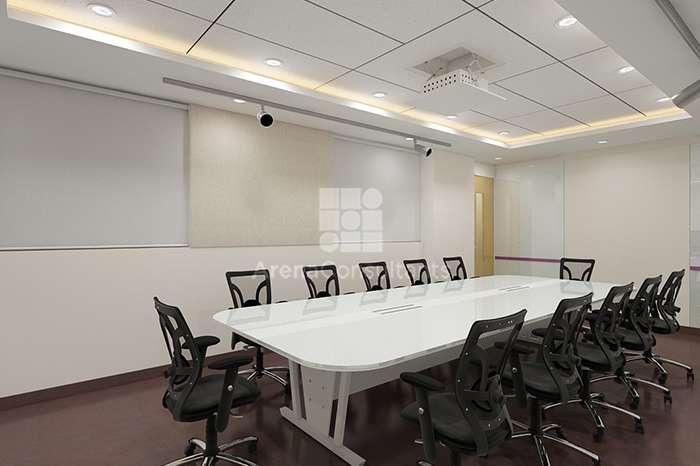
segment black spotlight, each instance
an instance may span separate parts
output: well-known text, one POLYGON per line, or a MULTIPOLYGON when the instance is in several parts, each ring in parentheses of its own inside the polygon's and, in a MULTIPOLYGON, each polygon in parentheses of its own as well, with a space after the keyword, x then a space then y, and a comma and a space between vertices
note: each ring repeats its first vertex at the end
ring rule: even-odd
POLYGON ((272 126, 274 120, 272 116, 266 112, 263 105, 261 105, 261 110, 257 113, 257 118, 261 125, 266 128, 272 126))

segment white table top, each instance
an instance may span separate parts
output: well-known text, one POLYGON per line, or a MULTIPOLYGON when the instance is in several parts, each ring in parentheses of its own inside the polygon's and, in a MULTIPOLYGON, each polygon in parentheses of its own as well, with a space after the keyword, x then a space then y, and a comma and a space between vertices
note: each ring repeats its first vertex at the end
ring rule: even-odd
POLYGON ((593 301, 603 299, 614 284, 572 281, 537 277, 500 275, 472 279, 314 299, 227 310, 217 313, 213 319, 239 334, 304 366, 335 371, 363 371, 376 369, 452 347, 463 344, 474 321, 504 316, 527 308, 526 321, 538 320, 552 314, 562 299, 581 296, 593 291, 593 301))

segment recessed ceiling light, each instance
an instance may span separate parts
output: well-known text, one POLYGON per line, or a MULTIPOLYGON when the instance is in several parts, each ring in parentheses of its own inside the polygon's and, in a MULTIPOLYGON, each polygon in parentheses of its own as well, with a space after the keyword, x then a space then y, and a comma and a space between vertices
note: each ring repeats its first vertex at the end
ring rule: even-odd
POLYGON ((283 63, 281 60, 273 58, 269 58, 269 59, 264 60, 264 63, 272 67, 279 67, 283 65, 283 63))
POLYGON ((631 72, 635 70, 636 69, 632 66, 627 66, 617 70, 617 73, 622 74, 626 74, 631 72))
POLYGON ((532 168, 535 166, 533 165, 529 165, 528 168, 532 168))
POLYGON ((560 28, 567 28, 571 27, 579 21, 571 15, 569 15, 562 18, 556 22, 556 26, 560 28))
POLYGON ((669 97, 664 97, 656 100, 657 103, 662 103, 670 101, 672 99, 669 97))
POLYGON ((608 140, 602 140, 598 141, 598 144, 605 144, 609 142, 608 140))
POLYGON ((372 94, 373 97, 378 98, 383 98, 387 96, 388 95, 384 92, 376 92, 372 94))
POLYGON ((508 131, 502 131, 498 133, 498 134, 503 136, 508 135, 511 133, 508 131))
POLYGON ((448 115, 446 118, 451 120, 459 118, 456 116, 458 115, 448 115))
POLYGON ((495 160, 500 160, 503 158, 499 157, 495 157, 495 160))
POLYGON ((242 104, 246 102, 246 101, 242 99, 234 98, 233 101, 234 102, 238 104, 242 104))
POLYGON ((107 6, 100 4, 89 4, 88 9, 93 13, 99 16, 110 18, 115 16, 116 12, 111 8, 107 6))
POLYGON ((407 137, 406 140, 408 141, 412 141, 415 139, 411 137, 407 137))

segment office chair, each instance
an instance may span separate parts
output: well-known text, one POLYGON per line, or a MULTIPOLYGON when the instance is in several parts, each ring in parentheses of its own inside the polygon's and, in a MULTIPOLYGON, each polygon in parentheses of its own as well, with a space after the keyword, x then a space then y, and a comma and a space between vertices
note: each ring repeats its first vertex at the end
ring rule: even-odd
POLYGON ((368 291, 382 290, 391 288, 389 275, 388 272, 386 262, 380 261, 382 262, 359 263, 359 267, 361 271, 364 282, 368 291))
POLYGON ((407 271, 411 285, 418 285, 431 284, 431 279, 426 259, 416 259, 414 260, 404 260, 403 262, 407 271))
POLYGON ((461 256, 457 256, 453 257, 444 257, 443 261, 447 270, 451 280, 463 280, 468 278, 465 266, 463 260, 461 256))
MULTIPOLYGON (((505 317, 475 322, 468 335, 461 354, 454 384, 454 392, 428 396, 428 392, 445 390, 445 386, 440 382, 424 374, 405 372, 400 375, 401 379, 414 387, 417 401, 403 409, 400 414, 405 423, 421 432, 425 456, 431 464, 437 458, 436 441, 450 448, 450 466, 462 466, 462 455, 485 456, 493 448, 510 438, 512 434, 512 424, 501 388, 501 378, 517 336, 523 324, 526 309, 515 314, 505 317)), ((417 461, 418 465, 430 465, 423 461, 417 461)))
MULTIPOLYGON (((667 279, 657 297, 656 304, 651 310, 651 317, 648 319, 651 324, 651 329, 653 333, 670 335, 681 329, 675 315, 681 310, 675 304, 685 272, 684 268, 683 270, 672 272, 667 279)), ((692 367, 679 362, 667 359, 654 354, 649 350, 639 354, 628 355, 628 361, 638 360, 641 359, 656 366, 660 373, 657 381, 663 385, 667 381, 668 374, 662 364, 666 363, 680 367, 686 370, 686 378, 694 380, 694 375, 692 367)))
POLYGON ((338 275, 336 265, 313 266, 303 267, 303 272, 311 299, 315 298, 335 296, 340 294, 338 275))
POLYGON ((560 258, 560 267, 559 278, 564 279, 582 281, 590 281, 593 268, 595 264, 595 259, 590 259, 560 258))
MULTIPOLYGON (((605 434, 605 426, 597 412, 594 404, 607 408, 614 409, 635 419, 635 431, 643 433, 644 429, 641 416, 605 401, 605 395, 598 393, 591 393, 590 382, 590 372, 616 373, 625 366, 625 358, 618 333, 622 312, 627 305, 633 288, 633 283, 630 284, 611 288, 600 309, 591 323, 591 328, 585 335, 586 341, 579 341, 576 346, 577 354, 581 359, 582 369, 582 389, 577 397, 570 398, 567 403, 579 403, 589 411, 596 425, 596 429, 593 433, 594 440, 600 442, 605 434)), ((549 409, 566 404, 561 402, 547 404, 543 408, 543 415, 549 409)))
MULTIPOLYGON (((267 269, 244 271, 232 271, 226 272, 226 278, 232 298, 234 308, 248 307, 268 304, 272 304, 270 275, 267 269)), ((241 374, 249 373, 248 381, 254 378, 260 378, 264 375, 269 377, 281 384, 284 388, 286 394, 292 393, 289 382, 271 371, 285 371, 289 379, 289 368, 280 366, 265 368, 263 360, 263 348, 256 343, 233 332, 230 348, 235 349, 236 343, 243 342, 246 348, 254 347, 256 351, 255 364, 252 369, 241 371, 241 374)))
MULTIPOLYGON (((513 433, 512 438, 531 437, 538 450, 542 466, 550 465, 543 440, 552 440, 569 447, 584 454, 593 460, 594 465, 600 466, 601 460, 598 455, 567 440, 561 425, 557 424, 542 425, 542 402, 566 404, 580 393, 583 387, 580 374, 581 368, 581 359, 576 354, 576 344, 584 318, 590 307, 593 294, 590 293, 582 297, 561 300, 548 326, 542 344, 541 354, 544 362, 522 362, 520 369, 515 372, 521 372, 525 389, 530 396, 530 426, 514 421, 515 425, 525 430, 513 433), (546 433, 553 428, 557 436, 546 433)), ((505 370, 503 384, 517 390, 517 380, 511 371, 505 370)), ((519 344, 513 351, 520 354, 534 354, 534 349, 519 344)))
MULTIPOLYGON (((654 338, 651 332, 651 326, 649 322, 650 309, 656 301, 657 293, 662 277, 658 276, 645 279, 631 303, 624 309, 620 326, 618 333, 623 349, 642 352, 650 351, 654 343, 654 338)), ((628 403, 632 409, 637 409, 641 398, 631 383, 641 383, 662 390, 664 394, 664 402, 672 403, 672 397, 669 389, 656 383, 635 377, 633 373, 627 371, 619 367, 614 374, 609 374, 593 378, 590 383, 594 383, 604 380, 613 379, 625 385, 632 396, 632 400, 628 403)))
POLYGON ((176 307, 167 305, 154 298, 155 306, 172 365, 163 371, 164 377, 169 379, 168 387, 163 397, 162 403, 172 414, 176 422, 196 422, 206 419, 206 441, 191 438, 185 450, 185 458, 171 462, 167 466, 181 465, 204 459, 202 466, 211 466, 219 460, 224 460, 242 466, 256 466, 254 462, 222 452, 234 446, 248 442, 248 452, 251 453, 257 449, 258 438, 254 436, 243 437, 218 446, 218 433, 223 433, 228 424, 231 409, 255 402, 261 394, 260 390, 252 383, 237 375, 239 367, 253 362, 251 356, 236 356, 218 360, 207 367, 226 373, 202 376, 203 365, 208 347, 217 344, 220 340, 213 336, 203 336, 194 338, 180 310, 176 307), (202 448, 202 452, 194 454, 196 447, 202 448))

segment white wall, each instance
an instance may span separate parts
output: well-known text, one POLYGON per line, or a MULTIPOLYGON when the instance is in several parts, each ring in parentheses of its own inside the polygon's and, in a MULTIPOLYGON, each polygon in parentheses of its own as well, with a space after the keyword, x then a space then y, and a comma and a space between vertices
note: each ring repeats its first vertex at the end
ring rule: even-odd
MULTIPOLYGON (((690 264, 689 171, 690 165, 688 144, 671 147, 629 151, 598 157, 565 161, 565 255, 569 257, 591 257, 597 259, 593 276, 596 281, 623 283, 633 281, 639 286, 644 278, 661 274, 666 278, 671 271, 683 269, 688 273, 690 264)), ((678 304, 684 312, 679 315, 681 325, 689 325, 689 287, 686 279, 678 299, 678 304)))

